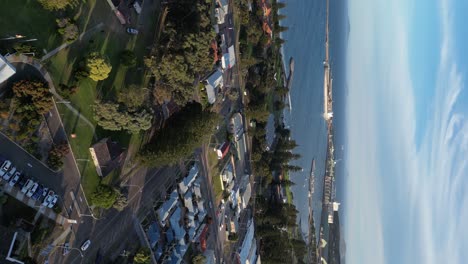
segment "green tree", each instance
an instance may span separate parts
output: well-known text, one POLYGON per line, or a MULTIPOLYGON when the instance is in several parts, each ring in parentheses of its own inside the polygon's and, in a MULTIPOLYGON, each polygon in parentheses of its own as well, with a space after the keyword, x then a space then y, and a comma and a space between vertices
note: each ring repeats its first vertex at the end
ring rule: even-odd
POLYGON ((79 35, 79 30, 77 26, 68 18, 62 18, 56 20, 58 27, 59 27, 58 32, 62 35, 64 36, 65 40, 69 43, 77 39, 79 35))
POLYGON ((126 207, 128 204, 128 200, 126 196, 121 193, 120 192, 116 199, 115 204, 114 202, 113 207, 119 211, 123 211, 126 207))
POLYGON ((94 106, 94 117, 98 124, 102 127, 107 130, 116 131, 126 130, 130 133, 138 133, 143 130, 143 131, 147 130, 151 127, 152 123, 153 115, 151 110, 147 110, 143 108, 139 109, 132 109, 128 108, 124 105, 115 103, 102 103, 98 101, 94 106))
POLYGON ((120 61, 123 65, 128 67, 132 67, 136 65, 136 57, 133 51, 129 50, 125 50, 120 53, 120 61))
POLYGON ((18 82, 14 83, 13 87, 13 91, 17 102, 16 104, 18 112, 36 112, 41 115, 46 113, 53 107, 52 95, 49 90, 49 88, 45 83, 38 81, 29 81, 23 80, 18 82))
POLYGON ((206 257, 204 255, 200 254, 193 256, 192 259, 192 264, 205 264, 206 262, 206 257))
POLYGON ((112 69, 112 67, 108 61, 98 53, 96 52, 92 52, 88 57, 86 61, 87 68, 89 72, 89 78, 90 78, 95 81, 99 81, 104 80, 108 77, 112 69))
POLYGON ((134 258, 134 262, 138 264, 147 264, 151 263, 151 259, 150 256, 151 252, 150 249, 146 248, 140 248, 136 254, 134 258))
POLYGON ((190 103, 179 112, 170 118, 166 126, 156 134, 149 144, 147 144, 139 155, 142 162, 148 165, 158 167, 175 164, 181 159, 186 157, 192 153, 194 149, 202 145, 204 141, 208 139, 207 136, 213 133, 215 127, 218 121, 218 115, 212 112, 202 110, 202 106, 197 103, 190 103))
POLYGON ((48 156, 47 163, 52 169, 57 170, 63 167, 63 162, 62 158, 69 153, 69 148, 68 143, 64 142, 57 145, 54 145, 50 150, 48 156))
POLYGON ((39 0, 39 1, 45 9, 50 10, 57 10, 64 9, 69 5, 71 4, 72 0, 39 0))
POLYGON ((112 207, 114 205, 119 194, 115 189, 107 185, 101 184, 99 184, 96 188, 96 189, 91 195, 91 203, 96 206, 101 208, 108 209, 112 207))
POLYGON ((145 100, 146 100, 148 96, 147 95, 146 89, 140 88, 135 85, 129 85, 131 86, 118 94, 117 99, 118 102, 121 103, 133 111, 142 107, 145 106, 145 100))

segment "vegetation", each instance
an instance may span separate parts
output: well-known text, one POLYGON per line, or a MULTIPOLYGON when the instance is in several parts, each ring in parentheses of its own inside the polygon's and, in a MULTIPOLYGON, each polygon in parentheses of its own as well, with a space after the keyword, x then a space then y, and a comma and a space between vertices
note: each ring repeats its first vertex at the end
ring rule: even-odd
POLYGON ((202 145, 204 141, 208 139, 206 135, 211 135, 218 121, 218 117, 215 113, 203 110, 201 105, 197 103, 189 103, 182 110, 170 118, 166 126, 156 133, 151 142, 146 145, 140 155, 141 161, 147 165, 161 167, 159 166, 171 165, 186 157, 192 153, 194 149, 202 145))
POLYGON ((65 39, 65 41, 69 43, 72 42, 78 38, 79 34, 79 30, 76 24, 75 24, 68 18, 66 18, 56 19, 57 25, 59 28, 58 30, 59 34, 63 35, 65 39))
POLYGON ((178 105, 183 105, 190 101, 194 93, 194 82, 196 78, 203 75, 212 69, 213 63, 210 54, 210 42, 216 37, 210 22, 210 11, 211 1, 207 0, 197 0, 195 1, 178 1, 171 3, 171 15, 167 17, 161 37, 158 45, 153 47, 152 55, 145 59, 145 64, 156 77, 158 84, 156 93, 163 93, 165 97, 169 94, 175 101, 178 105))
POLYGON ((8 197, 4 192, 3 190, 0 190, 0 206, 1 206, 7 202, 8 201, 8 197))
POLYGON ((147 248, 140 248, 136 254, 134 258, 134 262, 138 264, 147 264, 151 263, 151 259, 150 257, 151 251, 147 248))
POLYGON ((118 197, 116 199, 115 204, 114 202, 113 207, 119 211, 123 211, 125 209, 128 204, 128 200, 126 196, 124 194, 120 193, 118 197))
POLYGON ((88 69, 89 74, 89 78, 90 78, 95 81, 101 81, 107 79, 112 69, 112 67, 108 61, 103 56, 96 52, 92 52, 88 57, 86 61, 87 71, 88 69))
POLYGON ((151 127, 153 115, 151 110, 148 110, 143 108, 139 109, 135 109, 128 107, 123 104, 115 103, 104 103, 97 101, 94 106, 94 117, 98 124, 106 130, 117 131, 125 130, 130 133, 138 133, 143 130, 143 131, 147 130, 151 127))
POLYGON ((52 99, 52 95, 49 90, 49 87, 45 83, 38 81, 31 81, 21 80, 23 81, 16 82, 13 86, 13 91, 15 96, 16 102, 16 111, 20 113, 29 113, 34 112, 40 115, 47 113, 51 109, 53 105, 52 99))
POLYGON ((192 264, 205 264, 206 262, 206 257, 204 255, 200 254, 193 256, 192 259, 192 264))
POLYGON ((94 192, 92 194, 90 198, 93 205, 106 209, 108 209, 112 207, 115 203, 119 194, 115 189, 107 185, 101 184, 99 184, 96 188, 94 192))
POLYGON ((65 142, 62 143, 57 145, 54 145, 50 150, 48 156, 47 162, 48 166, 55 170, 61 169, 63 165, 63 161, 62 158, 69 153, 70 149, 69 150, 69 145, 65 142))
POLYGON ((136 65, 136 57, 133 51, 129 50, 125 50, 120 53, 120 61, 123 65, 128 67, 132 67, 136 65))
POLYGON ((45 9, 50 10, 59 10, 64 9, 71 4, 73 0, 39 0, 39 1, 45 9))

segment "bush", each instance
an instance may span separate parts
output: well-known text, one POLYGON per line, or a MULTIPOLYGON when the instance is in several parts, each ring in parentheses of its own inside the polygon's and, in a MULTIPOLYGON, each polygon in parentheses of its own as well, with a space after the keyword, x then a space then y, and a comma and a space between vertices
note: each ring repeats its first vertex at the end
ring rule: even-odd
POLYGON ((94 52, 89 55, 86 61, 86 64, 90 78, 95 81, 99 81, 107 79, 112 69, 112 67, 108 61, 98 53, 94 52))
POLYGON ((101 208, 108 209, 112 207, 116 201, 118 195, 119 195, 117 191, 113 188, 107 185, 101 184, 97 186, 95 191, 91 194, 91 203, 96 206, 101 208))

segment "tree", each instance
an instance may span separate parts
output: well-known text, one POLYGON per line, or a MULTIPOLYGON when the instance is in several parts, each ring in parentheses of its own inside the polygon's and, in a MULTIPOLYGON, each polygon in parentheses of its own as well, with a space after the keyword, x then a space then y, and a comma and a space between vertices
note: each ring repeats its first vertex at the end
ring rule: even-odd
POLYGON ((63 165, 63 161, 62 158, 69 153, 69 147, 67 143, 66 142, 62 142, 62 143, 53 146, 50 150, 48 156, 47 163, 52 169, 56 170, 60 169, 63 165))
POLYGON ((150 256, 151 252, 150 249, 146 248, 140 248, 136 254, 134 258, 134 262, 138 264, 147 264, 151 263, 151 259, 150 256))
POLYGON ((64 36, 66 42, 70 43, 71 42, 77 39, 79 35, 79 30, 77 26, 68 18, 62 18, 56 20, 58 27, 59 27, 58 32, 62 35, 64 36))
POLYGON ((46 113, 53 107, 52 95, 49 90, 49 89, 45 83, 38 81, 31 81, 23 80, 15 83, 14 82, 13 89, 14 94, 17 101, 17 107, 16 111, 21 112, 36 112, 41 115, 46 113))
POLYGON ((159 167, 174 164, 192 153, 194 149, 202 145, 207 136, 213 133, 214 128, 218 121, 218 115, 212 112, 206 110, 202 110, 202 106, 197 103, 189 103, 180 111, 171 117, 165 127, 159 131, 153 138, 150 143, 147 144, 139 155, 141 161, 147 165, 159 167))
POLYGON ((64 9, 69 5, 71 4, 72 0, 39 0, 39 1, 45 9, 50 10, 57 10, 64 9))
POLYGON ((107 130, 116 131, 126 130, 130 133, 138 133, 143 130, 143 131, 147 130, 151 127, 152 123, 153 115, 151 110, 147 110, 143 108, 136 109, 132 109, 128 108, 124 105, 115 103, 101 103, 98 100, 94 106, 94 117, 98 124, 102 127, 107 130))
POLYGON ((128 204, 128 200, 126 196, 121 193, 120 192, 116 199, 115 204, 114 202, 113 207, 119 211, 123 211, 126 207, 128 204))
POLYGON ((145 89, 139 88, 135 85, 129 85, 131 86, 118 94, 117 99, 118 102, 123 104, 124 105, 128 108, 134 111, 140 108, 145 105, 145 101, 147 97, 147 93, 145 89))
POLYGON ((192 259, 192 264, 205 264, 206 262, 206 257, 204 255, 200 254, 193 256, 192 259))
POLYGON ((91 203, 96 206, 101 208, 108 209, 112 207, 115 204, 117 197, 119 194, 115 189, 107 185, 101 184, 99 184, 91 195, 91 203))
POLYGON ((8 199, 8 197, 4 192, 3 190, 0 190, 0 206, 6 203, 8 199))
POLYGON ((95 81, 99 81, 104 80, 108 77, 112 69, 112 67, 109 62, 98 53, 94 52, 89 55, 86 61, 86 65, 89 72, 89 78, 90 78, 95 81))
POLYGON ((233 101, 237 100, 239 96, 239 92, 237 88, 231 87, 233 88, 228 89, 227 94, 229 99, 233 101))
POLYGON ((136 57, 133 51, 129 50, 125 50, 120 53, 120 61, 123 65, 128 67, 132 67, 136 65, 136 57))

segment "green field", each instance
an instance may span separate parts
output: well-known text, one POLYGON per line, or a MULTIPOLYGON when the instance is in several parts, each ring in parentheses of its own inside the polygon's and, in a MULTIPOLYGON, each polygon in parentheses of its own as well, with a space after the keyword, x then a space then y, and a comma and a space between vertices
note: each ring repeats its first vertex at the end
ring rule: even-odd
MULTIPOLYGON (((136 36, 127 34, 124 26, 121 25, 112 11, 107 1, 89 0, 75 0, 70 8, 59 12, 50 12, 42 8, 37 0, 5 0, 0 11, 0 38, 21 34, 29 38, 38 38, 30 44, 35 46, 39 53, 35 57, 42 57, 45 49, 48 53, 62 44, 62 36, 57 33, 56 18, 61 17, 72 18, 84 36, 71 44, 43 62, 50 74, 56 87, 60 84, 74 85, 73 73, 77 66, 82 63, 90 52, 98 52, 110 61, 113 70, 105 81, 96 82, 89 79, 80 80, 77 84, 79 88, 77 93, 65 102, 58 102, 58 108, 72 147, 77 163, 82 175, 82 184, 87 196, 92 193, 101 180, 96 173, 94 165, 90 158, 89 147, 97 141, 105 137, 109 137, 119 142, 122 147, 134 150, 133 155, 140 146, 144 135, 132 135, 125 132, 117 132, 107 131, 97 126, 93 116, 93 105, 96 100, 115 100, 116 95, 123 89, 133 84, 139 87, 146 87, 148 80, 145 76, 143 58, 148 52, 147 47, 152 44, 157 24, 157 4, 148 4, 141 15, 137 16, 132 10, 132 27, 139 27, 140 33, 136 36), (127 49, 132 50, 137 58, 137 65, 131 69, 120 64, 120 53, 127 49), (80 115, 69 109, 65 104, 73 107, 80 115), (91 125, 81 119, 80 114, 89 121, 91 125), (72 139, 71 134, 77 136, 72 139)), ((112 184, 119 178, 120 172, 116 171, 104 179, 105 183, 112 184)))

